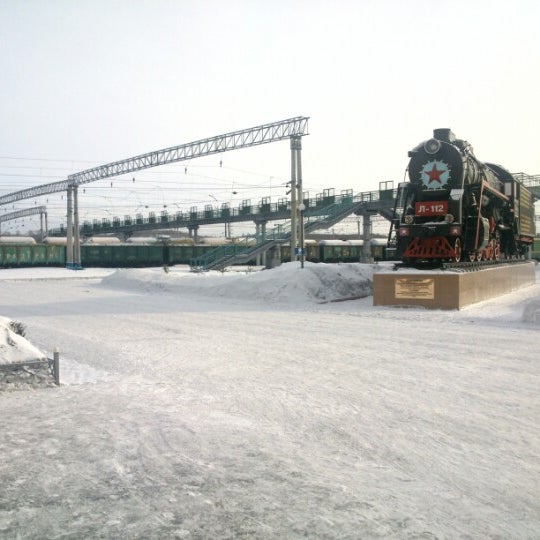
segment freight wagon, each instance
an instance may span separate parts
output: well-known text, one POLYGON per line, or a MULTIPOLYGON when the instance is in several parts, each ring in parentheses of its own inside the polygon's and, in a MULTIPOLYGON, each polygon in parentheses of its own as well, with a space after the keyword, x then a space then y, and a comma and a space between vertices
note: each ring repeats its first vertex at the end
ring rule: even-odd
MULTIPOLYGON (((216 247, 213 243, 203 244, 183 244, 156 242, 144 242, 118 243, 117 239, 111 242, 103 243, 105 239, 81 244, 81 267, 152 267, 165 265, 189 264, 191 260, 201 257, 216 247)), ((18 239, 18 243, 0 243, 0 267, 47 266, 66 266, 66 249, 65 242, 58 238, 43 244, 18 239)), ((363 240, 324 240, 320 241, 306 240, 306 261, 333 263, 344 262, 360 262, 363 256, 363 240)), ((386 239, 371 239, 371 255, 376 260, 386 260, 386 239)), ((290 261, 290 245, 281 245, 281 262, 290 261)), ((240 253, 244 251, 244 243, 228 244, 240 253)), ((256 264, 255 259, 246 264, 256 264)))

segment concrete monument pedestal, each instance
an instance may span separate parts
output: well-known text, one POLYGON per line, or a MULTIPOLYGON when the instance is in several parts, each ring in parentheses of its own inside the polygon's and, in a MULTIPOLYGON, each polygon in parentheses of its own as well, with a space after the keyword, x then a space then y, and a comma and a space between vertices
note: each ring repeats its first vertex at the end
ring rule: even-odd
POLYGON ((401 269, 396 271, 374 274, 373 281, 373 306, 420 306, 431 309, 460 309, 468 305, 506 294, 521 288, 535 284, 535 262, 530 262, 518 263, 481 268, 477 270, 464 272, 455 270, 426 271, 401 269))

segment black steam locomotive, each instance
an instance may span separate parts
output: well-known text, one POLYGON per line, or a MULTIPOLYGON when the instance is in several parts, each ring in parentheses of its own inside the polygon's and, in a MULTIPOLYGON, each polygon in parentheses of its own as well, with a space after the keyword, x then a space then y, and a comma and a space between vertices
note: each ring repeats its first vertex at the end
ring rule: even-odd
POLYGON ((396 217, 397 251, 398 257, 405 263, 490 260, 525 257, 533 243, 534 233, 534 208, 531 193, 505 169, 498 165, 480 162, 475 156, 471 145, 466 141, 457 139, 449 129, 435 129, 433 138, 421 143, 409 152, 410 161, 408 166, 409 182, 400 185, 400 201, 401 213, 396 217))

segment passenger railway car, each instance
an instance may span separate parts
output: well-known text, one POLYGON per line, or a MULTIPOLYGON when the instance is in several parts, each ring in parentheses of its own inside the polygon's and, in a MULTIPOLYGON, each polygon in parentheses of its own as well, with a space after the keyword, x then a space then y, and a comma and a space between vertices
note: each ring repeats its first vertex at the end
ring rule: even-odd
POLYGON ((408 169, 409 182, 401 185, 399 197, 402 202, 403 213, 393 219, 396 224, 398 258, 406 262, 478 260, 526 257, 532 245, 534 236, 534 206, 531 193, 504 168, 492 163, 482 163, 475 157, 471 145, 466 141, 458 139, 449 129, 436 129, 431 139, 421 143, 408 153, 410 158, 408 169))
MULTIPOLYGON (((310 240, 306 240, 306 260, 313 262, 338 263, 341 262, 360 262, 363 257, 363 240, 341 240, 333 239, 331 240, 322 240, 318 241, 310 240)), ((374 260, 385 260, 387 239, 377 238, 370 239, 371 246, 370 253, 374 260)), ((281 258, 282 262, 290 261, 290 245, 281 245, 281 258)))

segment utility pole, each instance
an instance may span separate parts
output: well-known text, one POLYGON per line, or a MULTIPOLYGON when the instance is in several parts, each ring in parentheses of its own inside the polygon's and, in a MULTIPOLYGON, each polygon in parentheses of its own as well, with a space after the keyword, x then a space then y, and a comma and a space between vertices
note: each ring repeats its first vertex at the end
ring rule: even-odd
POLYGON ((74 204, 73 225, 74 229, 73 230, 73 268, 77 269, 81 269, 81 248, 80 244, 79 221, 78 198, 78 189, 77 185, 74 185, 73 188, 74 204))
POLYGON ((66 243, 66 267, 72 270, 73 266, 73 250, 74 246, 73 237, 73 185, 69 184, 67 188, 67 220, 66 243))

